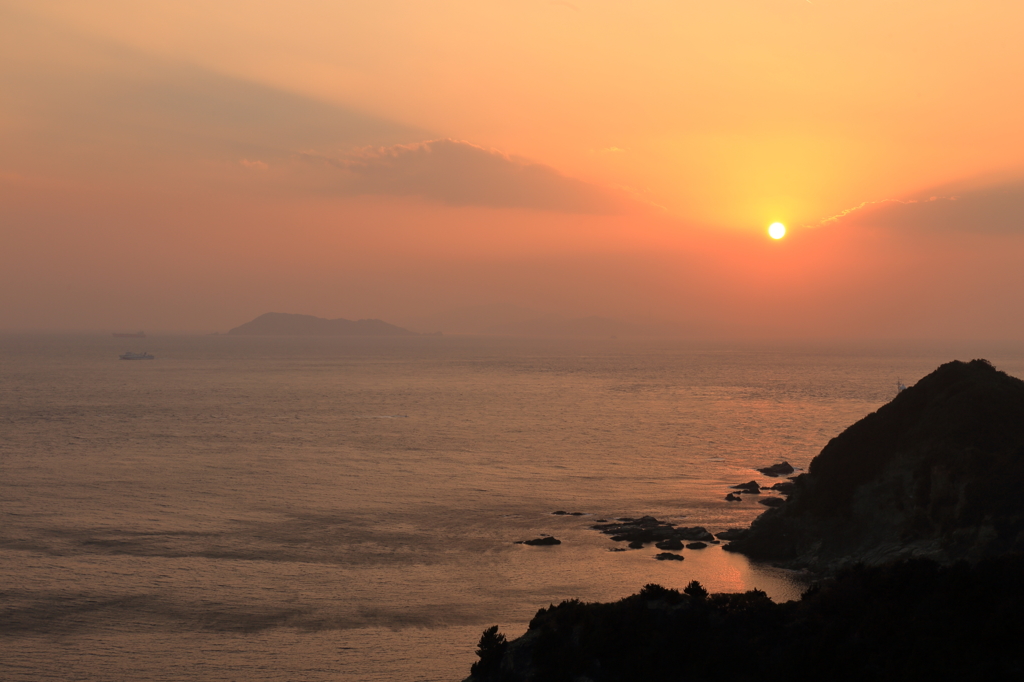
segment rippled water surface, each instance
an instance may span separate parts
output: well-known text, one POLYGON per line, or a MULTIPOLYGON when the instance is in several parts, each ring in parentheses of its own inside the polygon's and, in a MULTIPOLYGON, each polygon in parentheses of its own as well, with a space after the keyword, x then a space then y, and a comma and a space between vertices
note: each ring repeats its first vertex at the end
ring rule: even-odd
POLYGON ((714 592, 762 588, 778 601, 800 596, 799 578, 715 548, 684 551, 684 562, 654 562, 655 548, 609 553, 616 543, 588 528, 598 518, 647 515, 715 531, 746 524, 764 508, 750 499, 738 504, 723 501, 729 485, 765 478, 752 469, 785 459, 802 469, 830 438, 892 397, 898 377, 910 384, 946 360, 987 357, 1008 373, 1024 376, 1024 355, 1019 346, 903 347, 709 347, 667 342, 502 340, 431 337, 392 340, 159 337, 129 342, 156 355, 154 361, 119 361, 126 340, 94 336, 6 336, 0 340, 0 673, 4 680, 459 680, 467 675, 481 629, 497 622, 510 637, 519 635, 537 609, 565 598, 610 601, 635 592, 648 581, 678 588, 696 578, 714 592), (549 533, 564 541, 559 547, 527 547, 513 542, 549 533), (585 516, 552 516, 558 509, 584 512, 585 516))

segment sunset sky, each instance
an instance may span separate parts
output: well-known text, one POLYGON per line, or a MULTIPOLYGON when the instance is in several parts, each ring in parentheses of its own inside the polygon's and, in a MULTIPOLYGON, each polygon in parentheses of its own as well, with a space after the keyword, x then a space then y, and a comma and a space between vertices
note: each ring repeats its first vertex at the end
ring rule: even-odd
POLYGON ((571 318, 597 315, 702 338, 1024 339, 1024 4, 1018 0, 578 0, 114 1, 0 0, 0 330, 222 332, 267 311, 385 320, 425 331, 466 331, 442 322, 502 310, 571 318), (778 220, 790 230, 782 240, 769 239, 767 227, 778 220))

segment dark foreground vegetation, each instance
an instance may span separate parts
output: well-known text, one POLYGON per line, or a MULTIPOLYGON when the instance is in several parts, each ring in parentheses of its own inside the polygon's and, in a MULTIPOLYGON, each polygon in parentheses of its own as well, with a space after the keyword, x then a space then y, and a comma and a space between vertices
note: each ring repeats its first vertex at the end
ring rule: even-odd
POLYGON ((484 633, 470 679, 474 682, 573 682, 725 680, 999 680, 1024 679, 1024 556, 1006 555, 970 565, 964 562, 944 566, 932 560, 914 559, 878 567, 852 566, 811 588, 800 600, 776 605, 762 591, 710 595, 695 581, 681 592, 650 584, 633 596, 608 604, 567 601, 538 612, 524 636, 510 643, 494 627, 484 633))

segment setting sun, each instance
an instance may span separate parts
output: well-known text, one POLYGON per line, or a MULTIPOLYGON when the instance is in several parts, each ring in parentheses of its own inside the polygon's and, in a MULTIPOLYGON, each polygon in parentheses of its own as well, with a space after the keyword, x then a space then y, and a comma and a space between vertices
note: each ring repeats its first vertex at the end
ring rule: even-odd
POLYGON ((778 240, 782 238, 786 235, 786 227, 781 223, 776 222, 770 225, 768 229, 768 233, 773 239, 778 240))

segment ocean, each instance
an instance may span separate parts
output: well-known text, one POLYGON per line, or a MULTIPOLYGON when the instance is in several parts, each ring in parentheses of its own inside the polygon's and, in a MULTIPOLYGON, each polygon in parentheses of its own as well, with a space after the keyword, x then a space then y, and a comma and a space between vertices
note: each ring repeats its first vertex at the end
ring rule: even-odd
POLYGON ((779 602, 800 597, 804 576, 748 561, 717 546, 683 551, 683 562, 658 562, 655 547, 611 553, 618 544, 590 528, 597 520, 646 515, 715 532, 746 525, 765 508, 750 495, 738 504, 723 500, 730 486, 748 481, 773 482, 754 469, 785 460, 802 471, 831 437, 894 397, 898 378, 910 385, 946 360, 985 357, 1011 375, 1024 376, 1024 346, 1017 344, 726 345, 614 339, 575 341, 433 337, 375 339, 176 336, 124 339, 93 335, 6 335, 0 346, 0 680, 272 680, 447 681, 466 678, 481 631, 496 623, 509 638, 520 635, 538 609, 563 600, 615 601, 652 582, 679 588, 695 578, 713 592, 762 589, 779 602), (562 545, 536 548, 515 541, 553 534, 562 545), (155 360, 119 361, 124 350, 151 352, 155 360))

